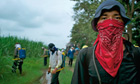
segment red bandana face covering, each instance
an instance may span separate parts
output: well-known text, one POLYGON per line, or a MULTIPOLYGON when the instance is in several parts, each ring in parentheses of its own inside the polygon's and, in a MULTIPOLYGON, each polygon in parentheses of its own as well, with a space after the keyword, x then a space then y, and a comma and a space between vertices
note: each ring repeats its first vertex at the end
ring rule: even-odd
POLYGON ((102 22, 98 23, 97 28, 99 32, 99 34, 94 44, 94 45, 98 42, 95 52, 96 57, 101 65, 105 70, 108 73, 113 77, 115 77, 117 73, 123 58, 123 42, 122 33, 124 29, 124 25, 123 23, 118 21, 118 20, 113 19, 109 19, 107 20, 106 20, 102 22))

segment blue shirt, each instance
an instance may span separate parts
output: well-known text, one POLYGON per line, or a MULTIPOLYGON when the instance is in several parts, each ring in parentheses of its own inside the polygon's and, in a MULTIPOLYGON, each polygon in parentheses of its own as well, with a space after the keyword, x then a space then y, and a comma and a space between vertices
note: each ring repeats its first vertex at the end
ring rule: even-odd
POLYGON ((68 57, 73 59, 75 51, 76 50, 71 50, 73 51, 69 50, 68 53, 68 57))

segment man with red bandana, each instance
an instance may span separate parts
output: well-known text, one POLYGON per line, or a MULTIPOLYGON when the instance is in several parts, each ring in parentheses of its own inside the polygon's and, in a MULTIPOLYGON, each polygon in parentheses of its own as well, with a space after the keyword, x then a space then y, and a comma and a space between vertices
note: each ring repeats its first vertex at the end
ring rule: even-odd
POLYGON ((123 38, 122 35, 124 28, 130 21, 130 20, 125 14, 125 10, 122 4, 121 5, 118 1, 112 0, 106 0, 98 7, 95 13, 94 19, 92 21, 92 28, 99 33, 95 42, 92 47, 85 48, 81 50, 77 58, 77 59, 73 76, 72 81, 71 83, 74 84, 140 84, 140 65, 139 67, 140 60, 139 62, 140 56, 140 50, 132 45, 133 44, 123 38))

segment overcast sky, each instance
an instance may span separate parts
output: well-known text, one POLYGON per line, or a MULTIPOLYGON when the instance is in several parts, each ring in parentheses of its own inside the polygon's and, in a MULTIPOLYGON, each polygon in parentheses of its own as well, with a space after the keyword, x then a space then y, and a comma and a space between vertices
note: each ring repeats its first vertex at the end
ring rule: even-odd
POLYGON ((71 32, 70 32, 73 26, 74 22, 72 18, 73 13, 74 15, 73 9, 72 9, 75 3, 75 2, 68 0, 0 0, 0 28, 1 36, 17 36, 21 38, 25 38, 24 37, 30 40, 36 41, 40 41, 44 43, 45 44, 53 43, 59 48, 65 48, 66 44, 69 42, 70 38, 68 38, 71 32))

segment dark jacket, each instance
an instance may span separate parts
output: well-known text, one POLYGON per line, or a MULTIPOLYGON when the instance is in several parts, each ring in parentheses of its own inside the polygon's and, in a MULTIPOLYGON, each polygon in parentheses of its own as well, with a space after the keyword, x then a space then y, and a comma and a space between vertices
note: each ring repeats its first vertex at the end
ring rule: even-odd
POLYGON ((139 74, 140 70, 138 65, 140 64, 140 50, 132 45, 130 42, 126 41, 124 41, 125 46, 126 48, 123 55, 123 59, 120 67, 116 76, 114 77, 110 76, 102 67, 96 58, 97 57, 93 54, 96 46, 91 47, 87 48, 81 50, 77 58, 77 59, 74 72, 73 74, 73 78, 72 79, 71 84, 99 84, 99 79, 98 81, 97 73, 95 69, 95 66, 93 62, 93 56, 95 59, 96 65, 101 79, 101 83, 104 84, 139 84, 140 82, 138 81, 140 80, 139 78, 140 75, 139 74), (137 80, 138 78, 139 80, 137 80))

